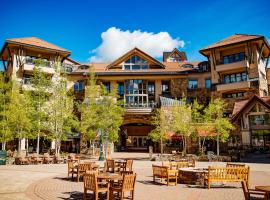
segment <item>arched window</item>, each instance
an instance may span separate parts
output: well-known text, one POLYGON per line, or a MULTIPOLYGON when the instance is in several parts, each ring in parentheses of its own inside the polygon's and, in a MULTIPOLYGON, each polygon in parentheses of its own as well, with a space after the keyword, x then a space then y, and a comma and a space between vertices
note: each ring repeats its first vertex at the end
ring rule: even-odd
POLYGON ((147 61, 139 56, 135 55, 132 56, 125 61, 124 64, 123 69, 126 70, 145 70, 149 68, 149 64, 148 61, 147 61))

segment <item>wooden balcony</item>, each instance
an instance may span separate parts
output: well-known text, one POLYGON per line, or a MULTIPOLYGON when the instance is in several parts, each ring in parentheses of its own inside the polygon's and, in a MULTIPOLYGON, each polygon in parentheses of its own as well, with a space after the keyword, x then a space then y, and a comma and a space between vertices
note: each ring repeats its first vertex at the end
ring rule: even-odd
POLYGON ((219 72, 231 71, 238 70, 246 70, 244 69, 249 68, 249 64, 248 60, 244 60, 240 61, 231 63, 223 64, 217 64, 216 67, 216 71, 219 72))
POLYGON ((251 86, 250 82, 246 81, 241 81, 243 82, 236 82, 227 84, 223 84, 217 85, 217 91, 228 91, 240 89, 247 89, 251 87, 251 86))

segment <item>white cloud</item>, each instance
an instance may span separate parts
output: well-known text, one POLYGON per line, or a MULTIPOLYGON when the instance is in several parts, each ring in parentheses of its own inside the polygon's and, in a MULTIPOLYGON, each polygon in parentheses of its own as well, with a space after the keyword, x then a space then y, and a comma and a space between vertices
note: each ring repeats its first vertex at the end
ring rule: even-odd
POLYGON ((156 58, 161 57, 164 51, 170 51, 174 48, 180 48, 184 47, 184 41, 177 38, 172 38, 168 32, 161 32, 157 33, 147 32, 143 32, 140 30, 136 30, 132 32, 128 30, 124 31, 120 29, 115 27, 111 27, 106 31, 101 34, 102 42, 97 48, 90 52, 94 55, 89 58, 90 62, 110 62, 118 58, 128 51, 135 47, 136 47, 156 58))

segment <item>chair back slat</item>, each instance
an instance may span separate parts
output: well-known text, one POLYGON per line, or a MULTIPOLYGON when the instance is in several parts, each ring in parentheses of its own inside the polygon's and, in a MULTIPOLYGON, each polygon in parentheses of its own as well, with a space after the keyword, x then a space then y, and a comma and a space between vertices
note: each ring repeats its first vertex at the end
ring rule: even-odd
POLYGON ((133 160, 128 159, 127 161, 126 159, 125 167, 125 171, 132 171, 133 161, 133 160))
POLYGON ((114 172, 115 165, 115 161, 111 159, 106 159, 106 168, 105 166, 106 172, 114 172))
POLYGON ((78 170, 81 171, 91 171, 93 168, 93 163, 92 162, 90 163, 82 163, 78 164, 78 170))
POLYGON ((136 174, 131 174, 127 175, 124 175, 123 177, 123 181, 122 190, 125 191, 130 191, 134 190, 136 178, 136 174))
POLYGON ((83 176, 84 186, 85 189, 92 191, 96 191, 96 190, 98 187, 97 177, 97 173, 93 173, 95 172, 92 173, 88 173, 83 176))

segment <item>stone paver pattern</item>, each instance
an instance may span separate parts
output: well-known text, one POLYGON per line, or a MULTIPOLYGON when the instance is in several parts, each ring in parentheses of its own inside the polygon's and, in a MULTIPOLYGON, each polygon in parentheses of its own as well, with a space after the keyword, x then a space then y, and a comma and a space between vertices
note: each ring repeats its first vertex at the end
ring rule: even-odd
MULTIPOLYGON (((6 200, 17 199, 24 199, 28 200, 35 199, 44 199, 48 200, 61 199, 82 199, 83 189, 83 183, 74 181, 67 179, 67 164, 50 164, 47 165, 9 166, 0 166, 0 199, 6 200)), ((152 164, 159 164, 159 162, 152 162, 148 160, 148 154, 128 153, 116 153, 112 156, 115 158, 131 158, 135 159, 133 167, 135 172, 137 173, 137 180, 135 188, 135 199, 138 200, 198 200, 239 200, 244 199, 240 183, 225 183, 224 187, 212 188, 209 190, 201 187, 182 184, 177 184, 177 186, 168 186, 161 184, 154 184, 152 181, 152 164)), ((248 164, 251 168, 251 175, 250 177, 251 187, 258 185, 270 185, 270 164, 258 164, 253 163, 248 164)), ((225 166, 226 163, 221 163, 197 162, 195 167, 207 167, 208 165, 217 166, 225 166)), ((102 166, 103 162, 96 161, 102 166)))

